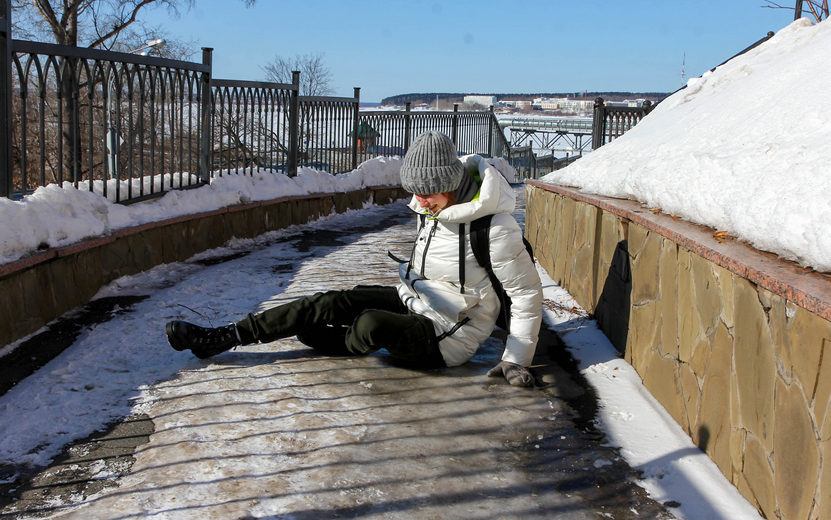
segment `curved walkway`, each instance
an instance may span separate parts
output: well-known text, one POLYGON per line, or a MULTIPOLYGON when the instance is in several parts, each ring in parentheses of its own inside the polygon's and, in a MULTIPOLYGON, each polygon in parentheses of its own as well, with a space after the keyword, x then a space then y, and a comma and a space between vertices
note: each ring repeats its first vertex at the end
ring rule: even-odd
POLYGON ((62 355, 0 398, 4 434, 17 438, 0 456, 16 460, 0 467, 5 518, 293 518, 569 518, 658 518, 671 516, 632 482, 637 476, 592 425, 595 399, 554 333, 544 330, 534 369, 542 386, 532 390, 514 388, 485 374, 500 358, 503 342, 496 333, 469 364, 453 369, 418 371, 396 367, 383 352, 364 358, 323 358, 293 339, 243 347, 204 361, 168 348, 162 324, 176 317, 215 325, 314 291, 395 282, 395 265, 387 258, 387 249, 400 256, 409 255, 413 222, 402 201, 239 242, 179 264, 171 264, 118 281, 98 296, 135 297, 102 323, 89 325, 62 355), (45 470, 42 463, 58 456, 45 470))

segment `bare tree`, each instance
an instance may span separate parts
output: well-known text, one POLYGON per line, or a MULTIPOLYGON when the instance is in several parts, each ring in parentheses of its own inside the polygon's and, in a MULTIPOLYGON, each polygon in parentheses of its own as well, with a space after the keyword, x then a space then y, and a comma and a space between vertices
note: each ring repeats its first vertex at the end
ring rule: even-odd
POLYGON ((172 12, 177 13, 180 6, 187 8, 192 6, 193 0, 13 0, 17 9, 18 25, 26 28, 28 32, 42 39, 49 37, 59 44, 70 46, 83 46, 91 48, 110 48, 117 39, 129 29, 139 31, 141 24, 136 22, 142 9, 153 4, 167 7, 172 12))
MULTIPOLYGON (((144 32, 151 30, 158 32, 158 29, 147 29, 140 21, 140 12, 147 7, 164 7, 172 14, 178 14, 183 10, 189 10, 193 5, 195 0, 12 0, 15 20, 15 28, 27 36, 35 36, 41 39, 49 37, 59 44, 70 46, 79 46, 110 49, 122 36, 144 32)), ((240 0, 247 6, 253 6, 257 0, 240 0)))
MULTIPOLYGON (((150 7, 164 7, 173 15, 190 9, 196 0, 12 0, 14 29, 16 35, 35 40, 50 40, 65 46, 96 48, 129 52, 145 45, 150 40, 165 39, 166 45, 154 49, 154 54, 177 59, 189 59, 193 54, 193 44, 169 38, 158 28, 151 27, 141 22, 140 17, 150 7)), ((82 90, 96 88, 94 84, 76 84, 79 80, 73 72, 77 66, 73 60, 59 59, 59 68, 68 72, 61 74, 58 88, 60 92, 59 101, 64 114, 72 114, 73 93, 77 99, 83 100, 82 90)), ((64 165, 65 172, 78 167, 78 160, 84 152, 81 148, 80 140, 74 137, 80 135, 81 122, 77 117, 62 124, 58 141, 62 141, 60 162, 64 165)), ((77 109, 103 111, 103 106, 87 107, 82 106, 77 109)), ((257 0, 240 0, 247 6, 253 6, 257 0)))
MULTIPOLYGON (((829 4, 828 0, 805 0, 801 2, 801 9, 803 14, 810 13, 814 18, 818 22, 829 18, 829 4)), ((765 0, 765 5, 761 6, 767 8, 786 9, 795 11, 797 8, 796 4, 794 7, 784 6, 772 0, 765 0)))
POLYGON ((292 71, 300 71, 300 95, 309 96, 324 96, 334 93, 331 87, 332 75, 331 71, 324 61, 324 54, 316 54, 298 55, 288 58, 277 55, 268 63, 262 67, 268 80, 279 83, 292 83, 292 71))

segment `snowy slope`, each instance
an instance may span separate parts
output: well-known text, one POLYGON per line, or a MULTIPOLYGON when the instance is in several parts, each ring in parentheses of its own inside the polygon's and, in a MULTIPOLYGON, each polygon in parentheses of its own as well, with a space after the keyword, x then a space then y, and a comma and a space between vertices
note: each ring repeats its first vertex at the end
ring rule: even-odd
POLYGON ((579 187, 586 192, 641 201, 646 205, 724 231, 757 247, 821 271, 831 271, 831 178, 828 163, 831 152, 831 69, 826 64, 831 42, 831 22, 813 24, 804 17, 779 31, 773 38, 699 78, 690 79, 688 86, 660 103, 650 115, 626 134, 562 170, 546 175, 542 181, 579 187))

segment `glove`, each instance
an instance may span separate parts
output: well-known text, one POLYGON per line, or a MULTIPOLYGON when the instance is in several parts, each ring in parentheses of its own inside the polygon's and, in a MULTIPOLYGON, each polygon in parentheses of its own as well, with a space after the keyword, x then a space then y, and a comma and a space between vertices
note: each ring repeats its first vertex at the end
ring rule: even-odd
POLYGON ((504 376, 510 385, 524 387, 534 387, 534 378, 527 368, 511 362, 501 361, 500 363, 488 371, 487 376, 492 377, 504 376))

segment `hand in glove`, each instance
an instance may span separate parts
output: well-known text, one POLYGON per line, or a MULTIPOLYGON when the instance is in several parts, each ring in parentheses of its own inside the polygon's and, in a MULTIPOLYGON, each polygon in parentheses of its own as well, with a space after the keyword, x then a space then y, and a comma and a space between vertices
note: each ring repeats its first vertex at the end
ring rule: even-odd
POLYGON ((511 362, 501 361, 499 364, 488 371, 487 376, 492 377, 504 376, 510 385, 525 387, 530 387, 534 386, 534 378, 527 368, 511 362))

